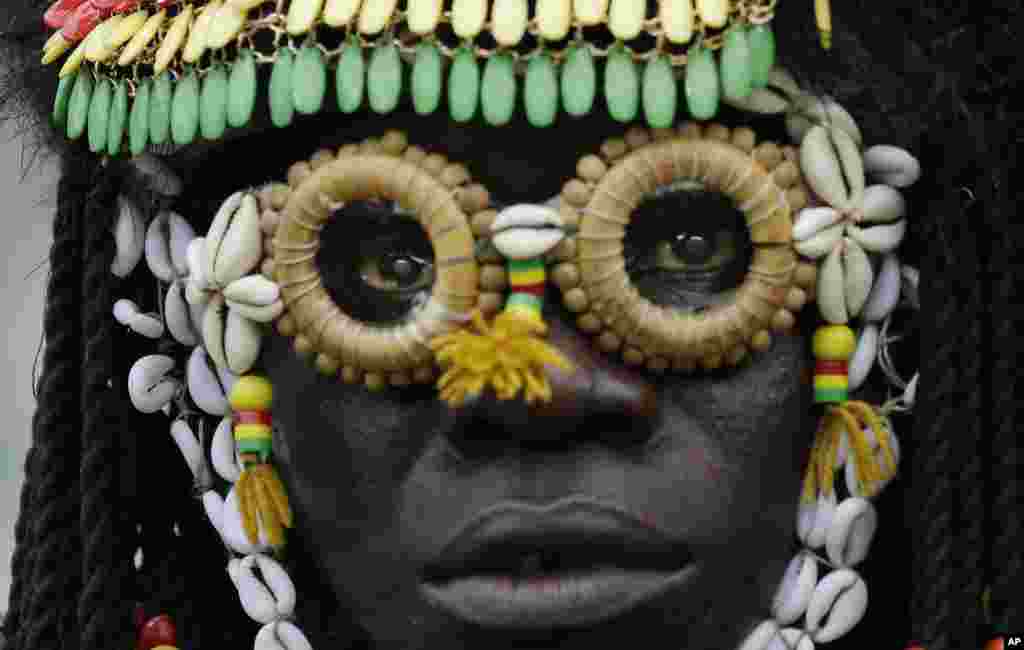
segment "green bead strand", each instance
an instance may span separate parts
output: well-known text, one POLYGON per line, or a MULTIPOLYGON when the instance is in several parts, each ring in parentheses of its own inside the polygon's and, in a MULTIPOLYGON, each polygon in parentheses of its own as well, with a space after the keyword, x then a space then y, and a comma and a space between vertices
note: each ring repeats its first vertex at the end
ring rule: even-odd
POLYGON ((768 23, 752 26, 748 34, 752 65, 752 84, 755 89, 765 88, 768 83, 770 70, 774 65, 776 53, 776 43, 773 31, 768 23))
POLYGON ((172 141, 177 145, 182 146, 190 144, 194 141, 199 129, 200 95, 200 89, 198 77, 194 70, 189 70, 176 86, 172 103, 171 122, 172 141))
POLYGON ((257 76, 255 60, 253 54, 248 50, 244 50, 232 66, 228 88, 227 121, 231 127, 244 127, 249 123, 255 110, 257 91, 257 76))
POLYGON ((149 124, 151 89, 150 80, 145 80, 137 87, 129 118, 129 151, 132 156, 137 156, 145 151, 149 138, 149 124))
POLYGON ((668 56, 661 54, 648 61, 644 71, 642 95, 644 112, 648 125, 652 128, 668 128, 673 124, 677 107, 677 85, 673 69, 668 56))
POLYGON ((596 97, 597 85, 597 74, 592 53, 586 42, 572 46, 562 67, 561 82, 561 93, 563 105, 565 112, 575 117, 581 117, 591 112, 596 97))
POLYGON ((629 52, 622 45, 617 45, 607 57, 605 76, 605 96, 609 112, 614 120, 624 123, 634 120, 639 108, 640 81, 636 66, 629 52))
POLYGON ((363 57, 362 48, 358 41, 353 37, 343 48, 336 72, 336 87, 339 109, 344 113, 353 113, 362 105, 365 83, 365 63, 363 57))
POLYGON ((170 129, 173 87, 170 73, 164 72, 154 82, 150 98, 149 125, 149 138, 151 143, 159 145, 167 142, 170 136, 170 129))
POLYGON ((107 139, 107 150, 110 155, 118 155, 122 149, 128 118, 129 102, 127 82, 121 81, 116 84, 110 111, 107 139))
POLYGON ((90 152, 101 153, 106 150, 109 121, 109 115, 113 92, 112 82, 106 78, 101 78, 96 84, 89 107, 88 124, 88 135, 90 152))
POLYGON ((456 55, 450 72, 448 92, 449 111, 452 119, 458 123, 466 123, 474 118, 479 100, 480 76, 478 63, 472 50, 468 48, 462 48, 456 55))
POLYGON ((289 125, 294 117, 295 106, 292 88, 293 56, 290 50, 282 47, 278 52, 277 59, 272 67, 268 94, 271 120, 275 127, 282 128, 289 125))
POLYGON ((510 122, 515 110, 517 94, 517 86, 514 69, 514 61, 510 54, 503 52, 490 57, 484 69, 481 90, 481 106, 484 119, 490 126, 502 126, 510 122))
POLYGON ((57 129, 62 131, 66 131, 69 104, 77 77, 78 76, 69 74, 61 78, 59 82, 51 118, 53 126, 57 129))
POLYGON ((721 74, 723 95, 727 99, 736 101, 748 98, 753 91, 753 74, 750 48, 745 28, 741 25, 732 28, 727 32, 721 54, 721 74))
POLYGON ((539 128, 551 126, 557 117, 559 102, 559 82, 555 65, 549 54, 541 53, 530 61, 527 67, 526 76, 524 84, 524 102, 527 119, 532 126, 539 128))
POLYGON ((294 65, 291 76, 292 98, 295 110, 302 114, 308 115, 317 113, 322 109, 327 87, 327 69, 320 49, 312 45, 304 46, 294 61, 294 65))
POLYGON ((84 134, 89 114, 94 85, 92 74, 87 68, 81 68, 77 74, 69 105, 69 111, 67 123, 67 135, 69 139, 76 140, 84 134))
POLYGON ((202 90, 200 98, 200 132, 206 140, 219 140, 227 129, 229 83, 228 74, 224 67, 218 64, 211 68, 203 81, 202 90))
POLYGON ((373 111, 380 114, 386 114, 392 112, 397 106, 401 97, 402 85, 402 64, 399 51, 395 45, 390 43, 375 48, 367 70, 367 93, 370 106, 373 111))
POLYGON ((720 84, 718 70, 711 50, 703 47, 700 43, 690 48, 685 73, 684 88, 688 107, 691 114, 696 120, 709 120, 717 113, 720 102, 720 84))
POLYGON ((430 41, 423 41, 417 47, 411 78, 411 84, 414 108, 415 112, 419 115, 425 115, 432 114, 440 106, 443 82, 443 62, 441 53, 436 44, 430 41))

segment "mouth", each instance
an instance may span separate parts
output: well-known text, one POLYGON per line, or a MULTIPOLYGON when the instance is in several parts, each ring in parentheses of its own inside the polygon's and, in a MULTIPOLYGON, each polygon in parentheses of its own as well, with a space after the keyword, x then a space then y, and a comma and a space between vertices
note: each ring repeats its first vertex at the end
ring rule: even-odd
POLYGON ((494 508, 472 522, 442 552, 440 556, 421 571, 421 593, 436 606, 465 621, 484 626, 526 628, 538 628, 585 625, 612 618, 688 581, 697 569, 688 547, 618 509, 577 500, 562 501, 544 509, 520 504, 494 508))

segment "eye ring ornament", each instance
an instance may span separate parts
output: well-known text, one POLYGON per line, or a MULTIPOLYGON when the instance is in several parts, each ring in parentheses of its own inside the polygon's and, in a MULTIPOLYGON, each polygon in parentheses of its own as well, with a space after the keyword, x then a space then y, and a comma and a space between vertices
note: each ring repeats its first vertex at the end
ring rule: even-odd
POLYGON ((619 352, 628 365, 644 365, 655 373, 671 369, 684 372, 737 365, 753 350, 762 351, 770 346, 771 332, 786 333, 795 326, 795 316, 813 292, 815 267, 798 261, 792 242, 793 214, 807 205, 808 195, 796 166, 797 150, 767 141, 756 147, 752 129, 690 123, 678 129, 650 133, 641 129, 630 130, 625 139, 608 140, 602 148, 603 157, 586 156, 578 164, 579 177, 564 185, 562 203, 579 225, 575 239, 574 282, 559 283, 567 308, 578 313, 577 325, 596 337, 598 346, 610 353, 619 352), (643 298, 629 280, 623 255, 625 230, 639 204, 659 187, 683 180, 694 181, 730 197, 745 216, 754 250, 748 274, 731 301, 694 316, 658 305, 643 298))

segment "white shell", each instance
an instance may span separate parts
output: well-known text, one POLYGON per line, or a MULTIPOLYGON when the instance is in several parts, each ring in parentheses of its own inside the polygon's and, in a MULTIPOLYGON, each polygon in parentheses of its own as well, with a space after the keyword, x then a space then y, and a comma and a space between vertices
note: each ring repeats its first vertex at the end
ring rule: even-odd
POLYGON ((843 255, 844 289, 847 311, 851 318, 859 315, 870 294, 874 280, 874 275, 870 260, 864 250, 855 241, 844 237, 843 255))
POLYGON ((796 241, 794 244, 794 249, 803 256, 813 259, 817 259, 827 254, 834 249, 842 237, 844 229, 844 224, 839 223, 825 228, 806 239, 802 241, 796 241))
POLYGON ((907 187, 917 182, 921 175, 921 166, 918 160, 914 156, 904 149, 889 145, 877 145, 868 149, 864 154, 865 168, 867 172, 885 184, 897 187, 907 187))
POLYGON ((815 207, 802 209, 798 214, 797 219, 793 226, 792 234, 793 240, 803 241, 838 223, 842 218, 842 213, 830 207, 815 207))
POLYGON ((902 194, 897 190, 887 185, 871 185, 865 189, 864 196, 861 206, 860 216, 863 221, 876 223, 881 222, 892 222, 904 217, 906 213, 906 202, 902 194))
POLYGON ((242 304, 247 306, 260 307, 272 305, 280 300, 280 290, 277 284, 261 275, 253 274, 234 281, 223 290, 224 297, 229 303, 242 304))
POLYGON ((255 555, 255 561, 260 570, 263 582, 269 589, 275 600, 275 607, 279 617, 290 617, 294 612, 297 598, 297 594, 294 584, 283 567, 274 559, 263 554, 255 555))
POLYGON ((163 211, 157 215, 147 230, 145 245, 145 252, 147 264, 154 275, 164 282, 172 282, 176 277, 188 275, 187 248, 190 241, 196 237, 194 231, 181 215, 173 212, 163 211))
POLYGON ((284 307, 283 302, 279 300, 270 304, 262 306, 256 306, 227 300, 226 304, 232 313, 251 321, 259 323, 269 323, 275 319, 283 313, 284 307))
POLYGON ((812 597, 806 616, 806 630, 817 643, 827 643, 844 635, 858 623, 866 612, 868 597, 866 584, 855 571, 848 569, 839 569, 827 575, 818 585, 812 597), (820 626, 827 614, 827 622, 824 627, 820 626))
POLYGON ((187 380, 189 392, 196 405, 205 412, 211 415, 225 415, 229 409, 226 395, 217 375, 207 364, 207 354, 202 346, 198 346, 193 349, 187 364, 187 380))
POLYGON ((893 254, 888 254, 883 259, 872 290, 862 311, 861 316, 864 320, 871 322, 882 321, 892 312, 899 300, 901 289, 901 276, 899 259, 893 254))
MULTIPOLYGON (((203 314, 205 314, 205 308, 213 296, 212 292, 203 290, 190 280, 185 283, 185 300, 190 306, 203 308, 203 314)), ((200 318, 200 323, 203 321, 200 318)))
POLYGON ((877 357, 877 350, 879 330, 877 325, 873 323, 865 324, 859 334, 855 350, 849 362, 848 377, 849 390, 856 390, 862 385, 874 364, 877 357))
POLYGON ((202 485, 206 484, 208 475, 203 458, 203 451, 197 438, 188 423, 182 419, 177 419, 171 423, 170 431, 171 435, 182 454, 195 480, 202 485))
POLYGON ((845 324, 849 319, 846 303, 845 293, 844 272, 842 262, 842 246, 835 246, 820 267, 817 285, 817 301, 819 309, 824 319, 833 324, 845 324))
POLYGON ((905 236, 906 228, 906 220, 902 219, 894 223, 877 225, 863 228, 853 225, 847 226, 847 231, 850 237, 856 241, 866 250, 877 253, 889 253, 899 246, 905 236))
POLYGON ((215 217, 205 238, 204 273, 207 280, 217 287, 224 287, 247 274, 259 263, 262 256, 262 232, 260 227, 258 203, 250 193, 236 192, 224 202, 215 217))
POLYGON ((313 650, 311 644, 299 628, 288 620, 279 620, 266 625, 258 632, 255 642, 255 650, 313 650))
POLYGON ((786 94, 791 101, 795 101, 803 96, 804 93, 795 79, 786 69, 776 64, 769 70, 768 85, 781 91, 786 94))
POLYGON ((830 205, 842 211, 860 203, 865 187, 863 165, 859 150, 856 144, 844 130, 834 127, 813 126, 805 135, 800 148, 800 166, 809 184, 815 193, 830 205))
POLYGON ((168 330, 173 338, 180 343, 187 346, 196 346, 199 342, 199 333, 201 329, 204 303, 190 304, 186 301, 184 284, 180 280, 171 284, 168 289, 165 301, 164 312, 168 330))
POLYGON ((258 357, 261 344, 262 334, 259 324, 240 315, 237 310, 227 309, 222 295, 215 295, 207 307, 203 322, 203 338, 206 349, 219 368, 226 368, 238 375, 245 374, 252 366, 258 357))
POLYGON ((760 623, 744 640, 737 650, 765 650, 774 637, 778 635, 779 629, 778 624, 772 620, 765 620, 760 623))
POLYGON ((151 153, 145 152, 131 159, 131 163, 135 168, 146 180, 150 188, 164 196, 175 197, 181 194, 183 190, 183 184, 180 178, 167 164, 151 153))
POLYGON ((829 96, 825 102, 825 106, 828 122, 844 131, 860 149, 863 145, 863 138, 860 130, 853 117, 845 108, 829 96))
POLYGON ((270 547, 262 521, 258 521, 259 531, 258 544, 252 544, 246 536, 240 513, 236 487, 232 487, 224 504, 223 535, 225 542, 236 552, 243 555, 268 551, 270 547))
POLYGON ((211 458, 214 469, 221 478, 231 483, 237 482, 241 474, 241 469, 236 452, 236 446, 233 434, 233 423, 231 415, 222 418, 214 433, 211 448, 211 458))
POLYGON ((781 630, 772 640, 765 650, 814 650, 815 644, 808 634, 802 630, 795 628, 786 628, 781 630))
POLYGON ((116 277, 125 278, 132 272, 141 259, 144 248, 146 228, 139 208, 127 197, 118 195, 119 214, 114 229, 114 236, 116 244, 116 255, 111 264, 111 271, 116 277))
POLYGON ((186 259, 188 267, 189 282, 196 285, 198 289, 210 289, 210 283, 206 274, 205 259, 205 237, 196 237, 186 246, 186 259))
POLYGON ((562 219, 558 211, 544 205, 528 204, 517 204, 504 209, 498 214, 491 226, 492 242, 496 249, 508 259, 528 259, 542 255, 556 246, 565 236, 562 219))
POLYGON ((132 320, 139 312, 139 308, 136 303, 128 299, 118 299, 113 306, 113 314, 116 321, 122 325, 129 326, 132 320))
POLYGON ((223 522, 224 500, 215 490, 206 490, 202 495, 202 501, 207 518, 223 539, 223 522))
POLYGON ((133 364, 128 376, 129 395, 134 407, 142 413, 153 413, 161 409, 172 400, 179 387, 179 383, 175 380, 165 376, 174 368, 174 361, 171 357, 164 355, 148 355, 141 358, 133 364))
POLYGON ((878 525, 878 515, 872 503, 865 498, 852 497, 845 500, 838 506, 826 539, 826 547, 829 558, 834 565, 841 568, 851 568, 863 561, 866 557, 878 525))
MULTIPOLYGON (((278 619, 281 615, 278 610, 278 605, 275 592, 255 576, 253 569, 259 560, 260 555, 248 555, 230 572, 237 588, 242 606, 249 617, 258 622, 266 624, 278 619)), ((274 573, 275 583, 280 587, 285 599, 289 598, 288 592, 290 588, 290 604, 293 611, 295 598, 293 585, 281 567, 275 563, 273 565, 265 564, 274 573), (284 574, 283 581, 280 574, 284 574)), ((263 572, 265 563, 259 561, 261 573, 263 572)), ((264 575, 265 581, 268 576, 264 575)))
POLYGON ((129 323, 130 329, 136 333, 151 339, 158 339, 162 337, 164 333, 164 325, 158 314, 148 313, 137 313, 130 318, 129 323))
POLYGON ((797 530, 799 538, 810 548, 819 548, 824 545, 827 532, 835 512, 837 502, 834 490, 830 495, 819 494, 816 501, 811 504, 801 503, 798 509, 798 515, 797 530))
POLYGON ((818 579, 818 569, 817 562, 813 555, 809 553, 801 552, 790 562, 778 587, 772 603, 772 614, 777 622, 781 625, 787 625, 796 621, 805 612, 818 579))
POLYGON ((903 401, 909 406, 913 407, 916 397, 916 393, 919 376, 919 373, 915 373, 913 377, 908 384, 904 392, 903 401))

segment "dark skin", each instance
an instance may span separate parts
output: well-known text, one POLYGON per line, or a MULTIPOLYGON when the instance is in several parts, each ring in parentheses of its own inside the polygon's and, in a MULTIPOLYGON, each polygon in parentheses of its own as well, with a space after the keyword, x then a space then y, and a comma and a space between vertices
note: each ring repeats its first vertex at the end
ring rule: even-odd
MULTIPOLYGON (((275 451, 297 520, 294 531, 341 603, 378 647, 397 650, 553 648, 578 649, 643 641, 645 648, 734 648, 767 613, 767 605, 794 550, 795 514, 805 460, 815 422, 807 378, 811 365, 807 332, 773 336, 772 347, 738 367, 711 373, 654 375, 597 350, 551 290, 544 306, 550 341, 578 367, 571 375, 551 373, 556 398, 550 404, 532 407, 484 398, 470 408, 449 410, 430 387, 373 391, 323 376, 293 352, 291 341, 275 332, 266 337, 259 365, 274 384, 275 451), (688 545, 700 570, 692 581, 625 613, 591 627, 530 631, 480 627, 457 620, 430 605, 418 591, 418 571, 479 511, 505 501, 542 505, 572 495, 610 502, 688 545)), ((290 162, 307 158, 319 147, 335 147, 395 128, 405 129, 412 143, 464 164, 498 204, 547 201, 573 176, 578 157, 597 151, 605 138, 623 135, 626 127, 595 114, 583 120, 563 120, 555 130, 539 131, 521 122, 501 129, 451 123, 446 116, 322 117, 233 142, 223 149, 237 161, 262 150, 267 180, 282 179, 290 162)), ((743 277, 732 272, 739 260, 699 274, 636 271, 635 281, 647 296, 666 307, 691 310, 723 301, 743 277)), ((212 154, 200 165, 183 165, 201 183, 203 169, 224 170, 208 192, 210 201, 258 179, 217 163, 222 154, 212 154)), ((733 224, 719 205, 684 203, 691 231, 710 221, 733 224)), ((346 265, 321 264, 326 286, 344 294, 346 265)), ((637 230, 626 243, 641 252, 672 231, 648 236, 637 230)), ((369 302, 394 311, 394 296, 363 287, 369 302)), ((373 237, 373 232, 346 229, 345 237, 373 237)), ((330 255, 332 237, 325 229, 323 255, 330 255)))

